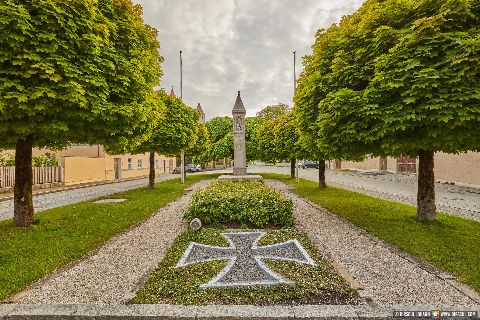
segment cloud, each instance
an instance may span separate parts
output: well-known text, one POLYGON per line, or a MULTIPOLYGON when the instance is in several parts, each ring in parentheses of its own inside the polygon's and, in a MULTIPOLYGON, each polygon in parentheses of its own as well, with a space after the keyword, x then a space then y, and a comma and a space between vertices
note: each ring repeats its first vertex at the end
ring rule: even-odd
POLYGON ((180 95, 180 82, 179 51, 183 50, 183 99, 190 106, 196 106, 197 102, 201 103, 208 119, 217 116, 230 115, 235 101, 237 91, 240 90, 248 115, 253 116, 259 110, 268 105, 281 102, 291 105, 293 94, 293 51, 297 51, 297 76, 301 71, 301 57, 309 53, 317 29, 329 27, 333 23, 339 21, 342 15, 347 15, 358 9, 364 0, 179 0, 132 0, 143 6, 145 22, 159 29, 160 52, 165 59, 162 67, 164 74, 160 85, 168 91, 173 84, 176 95, 180 95))

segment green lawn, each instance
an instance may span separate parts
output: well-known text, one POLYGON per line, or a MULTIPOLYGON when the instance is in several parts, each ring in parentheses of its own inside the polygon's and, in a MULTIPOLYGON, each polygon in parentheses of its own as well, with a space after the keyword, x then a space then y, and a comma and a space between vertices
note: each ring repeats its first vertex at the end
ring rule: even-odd
POLYGON ((440 213, 436 222, 419 222, 415 220, 416 207, 379 199, 342 189, 332 187, 322 190, 318 188, 317 182, 301 179, 299 184, 285 175, 273 174, 262 174, 265 178, 278 179, 295 186, 295 193, 313 202, 342 217, 401 250, 416 256, 440 269, 455 275, 459 280, 473 287, 476 291, 480 293, 480 222, 465 219, 440 213))
POLYGON ((286 305, 309 304, 347 304, 356 303, 357 294, 321 255, 305 234, 295 229, 269 229, 264 237, 257 243, 261 246, 278 243, 293 239, 299 240, 317 265, 312 266, 290 261, 264 260, 268 267, 279 274, 295 282, 295 286, 280 284, 272 286, 254 286, 231 288, 211 288, 198 290, 200 285, 206 283, 217 275, 226 266, 227 261, 212 261, 193 264, 179 268, 175 267, 190 243, 194 242, 216 246, 229 246, 228 242, 219 234, 226 230, 219 228, 204 228, 199 231, 187 231, 178 237, 168 250, 165 257, 146 282, 143 288, 138 291, 136 297, 129 303, 152 304, 160 303, 197 305, 212 304, 247 304, 264 305, 279 304, 286 305))
POLYGON ((98 247, 111 237, 121 232, 150 215, 161 207, 182 195, 186 187, 197 181, 216 178, 217 174, 187 176, 186 185, 182 185, 179 179, 165 181, 157 184, 155 189, 141 188, 111 195, 101 198, 126 198, 126 202, 105 204, 94 204, 88 201, 52 209, 35 214, 35 221, 33 226, 28 228, 16 228, 11 220, 0 221, 0 301, 24 289, 27 285, 60 267, 78 259, 90 251, 98 247))

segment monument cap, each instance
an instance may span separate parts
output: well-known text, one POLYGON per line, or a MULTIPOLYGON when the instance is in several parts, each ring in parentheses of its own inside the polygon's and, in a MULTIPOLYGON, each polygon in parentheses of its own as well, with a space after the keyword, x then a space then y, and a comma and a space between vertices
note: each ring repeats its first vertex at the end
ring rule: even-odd
POLYGON ((238 91, 238 94, 234 105, 233 112, 246 112, 246 110, 243 104, 242 100, 240 96, 240 91, 238 91))

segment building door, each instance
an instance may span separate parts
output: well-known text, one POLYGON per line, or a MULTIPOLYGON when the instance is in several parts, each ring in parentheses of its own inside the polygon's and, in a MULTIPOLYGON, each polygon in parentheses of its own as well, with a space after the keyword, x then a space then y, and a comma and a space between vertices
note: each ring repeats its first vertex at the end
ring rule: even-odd
POLYGON ((403 156, 398 158, 397 159, 397 172, 402 173, 416 173, 416 159, 409 156, 403 156))
POLYGON ((335 169, 336 169, 340 170, 341 168, 341 160, 335 160, 335 169))
POLYGON ((114 165, 115 179, 120 179, 121 177, 121 158, 114 158, 114 165))
POLYGON ((380 171, 387 171, 387 158, 380 158, 380 163, 379 167, 380 171))

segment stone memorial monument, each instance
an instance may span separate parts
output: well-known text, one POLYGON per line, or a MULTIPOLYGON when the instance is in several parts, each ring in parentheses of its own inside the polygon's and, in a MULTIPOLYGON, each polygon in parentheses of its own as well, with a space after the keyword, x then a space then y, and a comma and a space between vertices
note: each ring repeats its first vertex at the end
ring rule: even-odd
POLYGON ((263 180, 263 177, 260 175, 255 175, 247 174, 246 163, 246 151, 245 128, 245 120, 246 110, 243 104, 242 100, 240 96, 240 91, 239 91, 232 111, 233 119, 233 133, 234 155, 234 162, 233 175, 222 175, 217 179, 224 180, 263 180))
POLYGON ((246 159, 245 136, 245 119, 246 111, 240 96, 240 90, 238 93, 234 107, 232 111, 233 119, 233 131, 234 153, 234 164, 233 175, 247 175, 246 164, 246 159))

